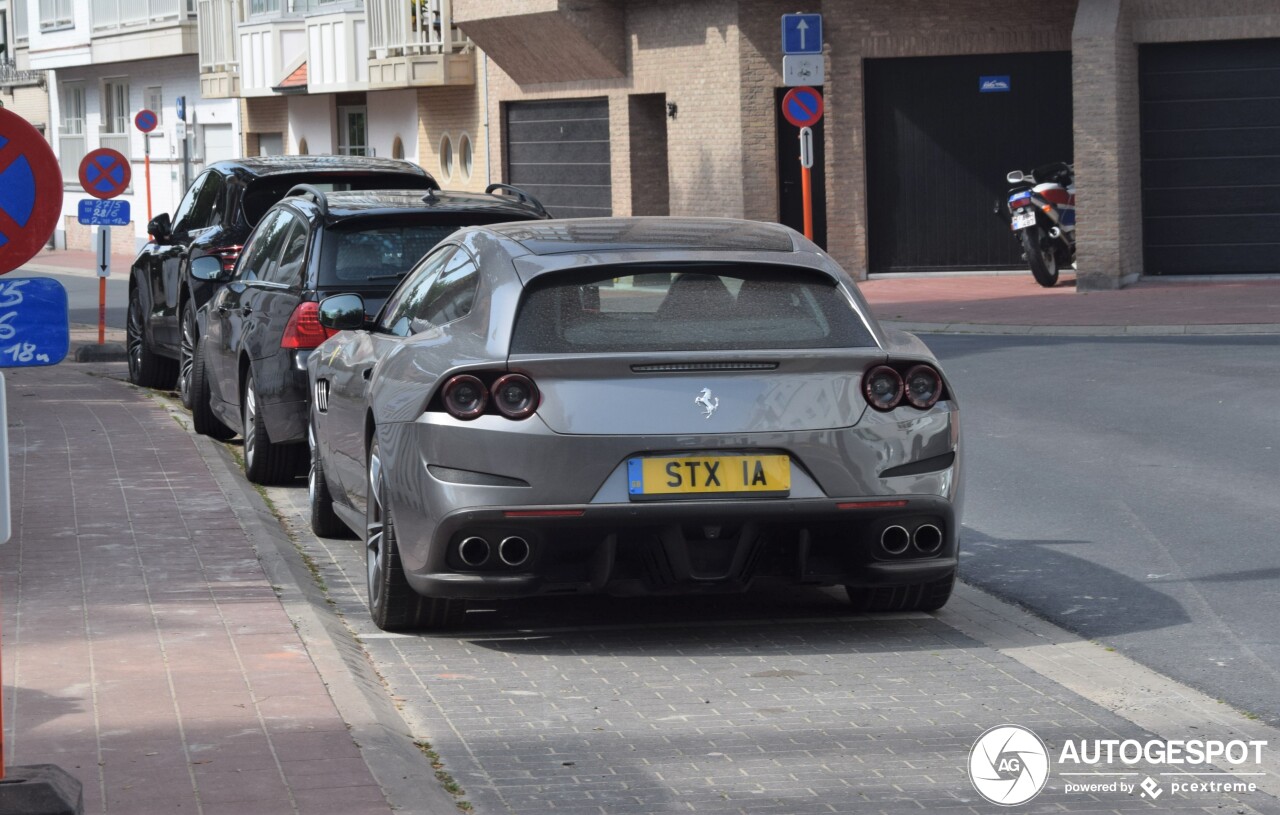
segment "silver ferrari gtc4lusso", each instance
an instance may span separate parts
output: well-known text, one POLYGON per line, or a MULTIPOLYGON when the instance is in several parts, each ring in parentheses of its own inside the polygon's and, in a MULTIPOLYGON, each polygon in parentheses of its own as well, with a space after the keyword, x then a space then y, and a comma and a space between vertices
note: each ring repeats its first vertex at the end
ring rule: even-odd
POLYGON ((954 393, 929 350, 917 337, 879 327, 852 278, 812 242, 780 225, 720 219, 620 218, 513 223, 462 229, 444 240, 409 273, 373 319, 357 295, 336 295, 320 303, 320 324, 338 332, 310 355, 312 524, 322 535, 350 529, 366 541, 371 616, 385 630, 456 625, 466 600, 589 592, 618 595, 735 592, 769 584, 844 586, 859 611, 932 610, 946 603, 956 576, 961 503, 959 411, 954 393))

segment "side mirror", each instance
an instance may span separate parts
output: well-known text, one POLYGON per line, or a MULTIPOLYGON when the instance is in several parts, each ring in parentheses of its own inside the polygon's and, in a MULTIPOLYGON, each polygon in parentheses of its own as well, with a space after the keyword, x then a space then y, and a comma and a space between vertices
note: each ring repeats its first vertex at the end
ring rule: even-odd
POLYGON ((338 331, 345 330, 355 330, 365 327, 365 305, 361 296, 354 294, 340 294, 328 297, 320 301, 319 306, 318 321, 323 327, 338 331))
POLYGON ((166 213, 161 213, 150 220, 147 226, 147 232, 154 237, 156 241, 161 241, 169 237, 171 233, 171 225, 170 216, 166 213))
POLYGON ((1011 184, 1017 184, 1025 181, 1026 177, 1022 171, 1013 171, 1007 174, 1007 182, 1011 184))
POLYGON ((191 260, 190 265, 190 275, 198 280, 211 281, 219 281, 225 277, 221 260, 217 257, 205 255, 191 260))

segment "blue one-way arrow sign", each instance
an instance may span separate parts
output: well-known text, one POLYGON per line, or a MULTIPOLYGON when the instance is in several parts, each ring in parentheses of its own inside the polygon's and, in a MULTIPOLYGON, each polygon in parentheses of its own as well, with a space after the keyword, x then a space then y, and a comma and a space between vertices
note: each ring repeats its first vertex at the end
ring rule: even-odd
POLYGON ((820 54, 822 50, 822 14, 783 14, 782 19, 782 46, 784 54, 820 54))

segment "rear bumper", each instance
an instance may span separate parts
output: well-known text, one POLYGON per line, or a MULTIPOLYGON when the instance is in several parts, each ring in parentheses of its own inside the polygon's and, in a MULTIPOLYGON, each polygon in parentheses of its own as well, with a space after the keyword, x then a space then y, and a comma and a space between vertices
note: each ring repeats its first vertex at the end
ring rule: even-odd
POLYGON ((953 504, 935 496, 903 496, 901 506, 884 506, 881 499, 712 501, 537 507, 491 507, 455 512, 441 519, 430 542, 416 541, 412 529, 397 529, 404 544, 426 546, 426 567, 405 571, 409 582, 420 593, 434 597, 500 599, 553 594, 599 593, 625 595, 737 592, 765 585, 845 585, 861 587, 914 585, 941 579, 955 572, 958 561, 958 525, 953 504), (897 524, 911 531, 929 523, 943 531, 937 551, 924 552, 912 547, 900 555, 887 554, 879 544, 883 530, 897 524), (459 559, 458 544, 471 536, 486 540, 491 553, 484 563, 468 566, 459 559), (528 543, 528 559, 518 564, 503 563, 497 552, 501 541, 519 537, 528 543), (529 516, 531 512, 576 513, 571 515, 529 516))

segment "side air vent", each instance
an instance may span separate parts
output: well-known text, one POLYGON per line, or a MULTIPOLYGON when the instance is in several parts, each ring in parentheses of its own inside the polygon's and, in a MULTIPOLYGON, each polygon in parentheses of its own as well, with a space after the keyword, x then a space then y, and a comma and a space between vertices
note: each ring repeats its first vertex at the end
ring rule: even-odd
POLYGON ((700 362, 698 363, 669 363, 632 365, 631 370, 636 373, 711 372, 756 371, 773 370, 778 367, 778 363, 774 362, 700 362))
POLYGON ((321 379, 316 381, 313 387, 313 394, 314 402, 319 413, 327 413, 329 392, 329 381, 321 379))

